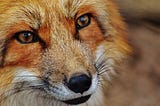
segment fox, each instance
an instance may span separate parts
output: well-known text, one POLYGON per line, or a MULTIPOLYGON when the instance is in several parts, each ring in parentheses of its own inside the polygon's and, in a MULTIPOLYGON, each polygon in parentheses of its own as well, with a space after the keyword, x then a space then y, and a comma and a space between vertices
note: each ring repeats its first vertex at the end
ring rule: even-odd
POLYGON ((116 67, 123 63, 124 59, 129 56, 131 49, 127 37, 127 29, 124 21, 120 14, 117 5, 111 0, 0 0, 0 106, 68 106, 72 105, 83 106, 106 106, 106 100, 105 93, 113 76, 117 74, 116 67))

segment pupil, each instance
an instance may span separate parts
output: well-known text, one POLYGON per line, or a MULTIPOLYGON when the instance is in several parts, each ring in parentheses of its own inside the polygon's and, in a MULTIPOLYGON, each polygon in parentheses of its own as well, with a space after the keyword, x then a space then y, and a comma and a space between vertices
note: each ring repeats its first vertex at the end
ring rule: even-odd
POLYGON ((30 39, 28 38, 32 35, 29 33, 24 33, 24 38, 26 39, 30 39))
POLYGON ((87 18, 85 17, 81 17, 80 20, 82 24, 85 24, 87 22, 87 18))
POLYGON ((26 32, 26 33, 23 34, 23 38, 22 39, 26 42, 31 42, 33 38, 31 33, 26 32))

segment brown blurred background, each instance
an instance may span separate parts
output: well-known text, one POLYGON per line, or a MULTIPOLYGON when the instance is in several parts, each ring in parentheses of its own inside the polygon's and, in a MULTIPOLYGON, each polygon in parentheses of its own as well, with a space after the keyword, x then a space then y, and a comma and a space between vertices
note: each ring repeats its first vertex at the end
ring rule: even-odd
POLYGON ((122 69, 119 69, 120 73, 113 81, 111 85, 107 91, 107 100, 108 106, 160 106, 160 0, 115 0, 119 6, 119 8, 128 26, 129 38, 130 42, 133 47, 135 51, 132 59, 124 65, 122 69))

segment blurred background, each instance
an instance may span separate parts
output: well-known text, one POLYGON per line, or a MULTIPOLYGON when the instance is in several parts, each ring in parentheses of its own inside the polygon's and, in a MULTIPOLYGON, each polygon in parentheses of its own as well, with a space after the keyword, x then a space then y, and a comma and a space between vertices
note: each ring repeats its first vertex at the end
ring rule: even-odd
POLYGON ((129 38, 130 42, 133 47, 135 51, 132 59, 129 60, 122 68, 118 70, 120 74, 113 81, 111 85, 107 91, 107 102, 108 106, 160 106, 160 0, 115 0, 119 6, 120 11, 122 14, 128 26, 129 38))

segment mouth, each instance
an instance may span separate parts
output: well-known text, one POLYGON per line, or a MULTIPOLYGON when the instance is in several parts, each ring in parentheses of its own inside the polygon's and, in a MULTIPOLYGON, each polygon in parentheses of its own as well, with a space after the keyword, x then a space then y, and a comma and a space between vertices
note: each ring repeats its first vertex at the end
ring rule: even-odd
POLYGON ((65 101, 63 101, 64 103, 72 105, 76 105, 81 104, 87 101, 91 96, 92 95, 87 95, 89 96, 86 96, 74 99, 65 101))

